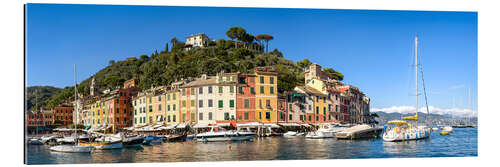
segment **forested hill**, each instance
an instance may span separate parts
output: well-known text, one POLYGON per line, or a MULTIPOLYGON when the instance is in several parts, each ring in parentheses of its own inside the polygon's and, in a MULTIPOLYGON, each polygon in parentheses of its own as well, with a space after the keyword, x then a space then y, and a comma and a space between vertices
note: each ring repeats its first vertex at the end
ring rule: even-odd
MULTIPOLYGON (((143 88, 147 88, 154 86, 167 85, 177 80, 189 77, 198 77, 203 74, 214 75, 219 72, 223 71, 228 72, 253 72, 254 67, 261 66, 274 66, 278 73, 278 91, 281 92, 292 89, 297 85, 304 84, 303 70, 312 63, 309 60, 305 59, 296 63, 285 58, 283 54, 277 49, 269 52, 259 52, 251 48, 264 47, 263 40, 268 42, 274 38, 266 34, 255 37, 240 27, 233 27, 226 32, 230 38, 235 40, 227 40, 221 39, 209 42, 208 47, 202 48, 193 48, 189 50, 185 49, 186 45, 175 38, 171 39, 160 52, 156 51, 149 55, 141 55, 137 58, 133 57, 120 61, 110 60, 108 66, 81 82, 78 86, 78 92, 88 95, 92 77, 95 77, 96 85, 100 91, 120 85, 125 81, 134 78, 139 79, 138 87, 143 88)), ((72 95, 72 87, 68 87, 63 90, 53 94, 51 97, 42 102, 43 106, 50 107, 59 104, 69 99, 72 95)), ((325 71, 342 80, 344 75, 330 68, 325 68, 325 71)))
POLYGON ((26 89, 26 104, 28 109, 34 108, 32 107, 38 108, 42 102, 47 100, 48 99, 53 95, 62 90, 61 88, 58 88, 50 86, 31 86, 26 89))

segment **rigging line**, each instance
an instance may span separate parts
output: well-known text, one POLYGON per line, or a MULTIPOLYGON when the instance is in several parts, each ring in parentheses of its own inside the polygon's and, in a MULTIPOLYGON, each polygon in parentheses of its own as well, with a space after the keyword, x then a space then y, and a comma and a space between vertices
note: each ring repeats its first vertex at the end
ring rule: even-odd
POLYGON ((424 94, 426 106, 427 111, 427 115, 426 120, 428 119, 429 114, 429 110, 427 97, 426 92, 424 79, 423 72, 422 62, 420 65, 420 69, 422 77, 420 78, 422 78, 422 82, 424 94))

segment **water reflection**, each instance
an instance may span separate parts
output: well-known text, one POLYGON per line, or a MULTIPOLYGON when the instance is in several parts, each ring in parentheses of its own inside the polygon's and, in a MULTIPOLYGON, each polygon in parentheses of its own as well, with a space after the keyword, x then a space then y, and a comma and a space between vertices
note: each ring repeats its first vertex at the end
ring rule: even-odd
POLYGON ((214 161, 257 160, 282 160, 305 159, 334 159, 357 158, 414 157, 470 156, 477 156, 477 129, 457 129, 454 133, 448 136, 441 136, 437 133, 433 133, 430 139, 414 141, 400 142, 383 142, 382 139, 352 140, 320 139, 307 139, 303 137, 280 137, 258 138, 250 142, 235 142, 231 143, 217 142, 213 143, 187 142, 165 143, 149 146, 144 146, 133 148, 127 148, 115 150, 106 150, 96 151, 92 153, 64 153, 50 152, 47 146, 28 146, 28 163, 33 164, 62 163, 107 163, 124 162, 128 163, 135 162, 169 162, 214 161))

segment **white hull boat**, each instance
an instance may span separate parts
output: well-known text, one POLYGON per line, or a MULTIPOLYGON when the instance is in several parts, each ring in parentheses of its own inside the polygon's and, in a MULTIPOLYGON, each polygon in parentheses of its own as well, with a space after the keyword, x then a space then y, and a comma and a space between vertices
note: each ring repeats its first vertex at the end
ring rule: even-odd
POLYGON ((298 133, 293 131, 289 131, 285 133, 282 135, 285 137, 290 137, 297 136, 298 133))
POLYGON ((323 124, 321 125, 320 125, 319 129, 315 131, 307 133, 305 137, 308 138, 314 139, 327 138, 333 138, 337 132, 340 132, 346 129, 345 127, 337 127, 333 125, 329 124, 323 124))
POLYGON ((53 151, 59 152, 74 153, 90 153, 93 149, 95 147, 89 146, 71 145, 60 145, 51 147, 50 146, 50 150, 53 151))
POLYGON ((245 131, 241 132, 237 131, 227 131, 223 130, 215 132, 213 128, 210 132, 201 133, 196 135, 197 142, 198 141, 203 142, 211 142, 230 141, 237 141, 250 140, 256 136, 256 132, 245 131))
POLYGON ((410 140, 416 140, 428 138, 431 132, 430 130, 431 129, 424 126, 420 126, 416 128, 411 128, 404 130, 399 129, 399 131, 397 128, 386 131, 383 135, 383 140, 387 142, 407 141, 410 140))
POLYGON ((35 138, 31 139, 28 141, 28 144, 35 145, 43 145, 43 141, 42 143, 39 139, 33 139, 35 138))

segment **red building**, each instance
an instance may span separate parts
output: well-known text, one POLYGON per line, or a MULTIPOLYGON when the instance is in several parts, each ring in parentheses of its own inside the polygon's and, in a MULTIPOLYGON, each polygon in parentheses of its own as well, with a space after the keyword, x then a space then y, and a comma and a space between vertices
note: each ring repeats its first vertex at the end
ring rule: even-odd
POLYGON ((255 104, 255 93, 256 95, 255 86, 255 77, 257 77, 253 74, 240 74, 238 77, 237 91, 236 100, 236 112, 237 122, 240 123, 256 122, 255 104))
POLYGON ((65 125, 65 126, 73 123, 73 105, 61 104, 52 108, 54 124, 59 125, 65 125))
POLYGON ((288 122, 289 117, 288 116, 288 109, 287 107, 288 105, 286 97, 279 97, 278 100, 278 106, 277 111, 278 116, 277 121, 280 122, 288 122))

